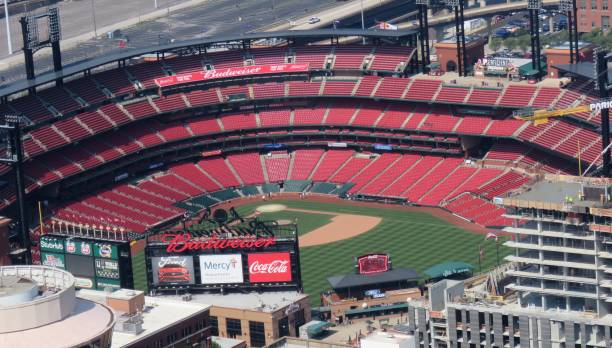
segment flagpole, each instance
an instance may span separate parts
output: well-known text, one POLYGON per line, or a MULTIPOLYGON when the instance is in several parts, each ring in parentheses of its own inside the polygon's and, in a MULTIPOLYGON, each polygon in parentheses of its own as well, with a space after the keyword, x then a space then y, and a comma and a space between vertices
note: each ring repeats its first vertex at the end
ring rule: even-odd
POLYGON ((496 248, 496 253, 497 265, 499 268, 500 263, 499 262, 499 243, 497 237, 495 240, 496 248))
POLYGON ((581 141, 577 140, 578 154, 578 162, 579 176, 582 176, 581 159, 581 151, 580 142, 581 141))
POLYGON ((482 272, 482 245, 479 245, 478 250, 478 254, 479 270, 480 275, 482 272))
POLYGON ((40 234, 41 236, 44 235, 43 219, 42 210, 42 205, 41 201, 38 201, 39 218, 40 230, 40 234))

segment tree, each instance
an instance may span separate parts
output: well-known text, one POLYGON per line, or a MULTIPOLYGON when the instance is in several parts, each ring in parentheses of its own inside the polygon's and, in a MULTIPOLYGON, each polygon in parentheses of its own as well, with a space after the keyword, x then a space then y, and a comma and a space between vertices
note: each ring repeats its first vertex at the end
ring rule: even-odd
POLYGON ((505 39, 503 43, 504 45, 508 50, 512 51, 515 49, 516 49, 518 42, 516 38, 512 37, 505 39))
POLYGON ((517 45, 521 51, 522 53, 526 53, 530 47, 531 42, 531 38, 527 35, 521 35, 517 40, 517 45))
POLYGON ((502 40, 500 38, 494 37, 490 37, 489 42, 489 49, 494 53, 498 51, 502 44, 502 40))

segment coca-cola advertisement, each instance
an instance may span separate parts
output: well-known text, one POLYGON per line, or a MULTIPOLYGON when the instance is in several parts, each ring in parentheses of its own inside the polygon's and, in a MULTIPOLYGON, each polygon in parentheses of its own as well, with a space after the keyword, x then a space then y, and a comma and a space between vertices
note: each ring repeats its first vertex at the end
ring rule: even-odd
POLYGON ((250 283, 275 282, 288 282, 292 281, 292 277, 290 255, 289 253, 256 253, 252 254, 248 254, 249 276, 250 283))

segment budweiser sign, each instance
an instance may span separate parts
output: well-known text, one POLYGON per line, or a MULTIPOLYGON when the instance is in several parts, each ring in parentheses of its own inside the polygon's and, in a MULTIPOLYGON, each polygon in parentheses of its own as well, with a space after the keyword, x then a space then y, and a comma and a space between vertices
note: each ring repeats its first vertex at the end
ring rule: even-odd
POLYGON ((276 244, 276 237, 258 238, 253 237, 221 239, 215 236, 210 238, 202 239, 192 239, 191 234, 187 233, 183 234, 165 234, 163 237, 163 241, 167 243, 167 252, 172 253, 179 253, 192 250, 225 249, 238 249, 261 248, 266 248, 276 244))
POLYGON ((257 253, 257 254, 248 254, 249 274, 250 283, 269 282, 288 282, 292 280, 290 253, 257 253))
POLYGON ((186 74, 174 75, 156 79, 153 81, 160 87, 164 87, 182 84, 209 80, 231 78, 237 77, 258 75, 282 73, 286 73, 309 72, 309 64, 274 64, 272 65, 258 65, 212 70, 200 71, 186 74))

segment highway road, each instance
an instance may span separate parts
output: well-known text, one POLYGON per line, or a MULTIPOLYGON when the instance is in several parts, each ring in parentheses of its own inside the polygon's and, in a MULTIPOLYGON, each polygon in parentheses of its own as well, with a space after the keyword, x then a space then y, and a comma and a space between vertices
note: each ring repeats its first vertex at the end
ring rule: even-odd
MULTIPOLYGON (((156 2, 160 11, 187 1, 189 0, 131 0, 127 1, 107 0, 79 0, 58 2, 56 6, 59 8, 63 40, 87 33, 94 33, 96 28, 102 28, 132 18, 144 16, 156 10, 155 6, 156 2)), ((10 14, 10 26, 13 48, 15 52, 22 47, 21 28, 18 21, 28 8, 26 1, 23 5, 23 13, 10 14)), ((9 55, 6 34, 6 25, 3 17, 0 21, 0 59, 9 55)), ((40 8, 30 12, 35 14, 45 12, 47 8, 40 8)), ((2 14, 4 17, 4 9, 0 6, 2 14)))
MULTIPOLYGON (((200 37, 211 37, 217 35, 252 31, 283 19, 302 17, 337 4, 335 0, 209 0, 200 2, 196 7, 170 12, 170 14, 154 20, 144 21, 123 30, 124 35, 128 36, 128 48, 155 46, 160 42, 166 42, 170 40, 182 40, 200 37)), ((118 41, 102 37, 94 40, 88 40, 68 49, 63 41, 64 46, 62 56, 64 65, 123 49, 118 46, 118 41)), ((0 85, 24 77, 23 58, 19 55, 9 61, 0 62, 0 85)), ((35 56, 37 71, 45 71, 53 68, 49 49, 45 49, 45 54, 39 53, 35 56)), ((157 0, 162 3, 167 0, 157 0)))

